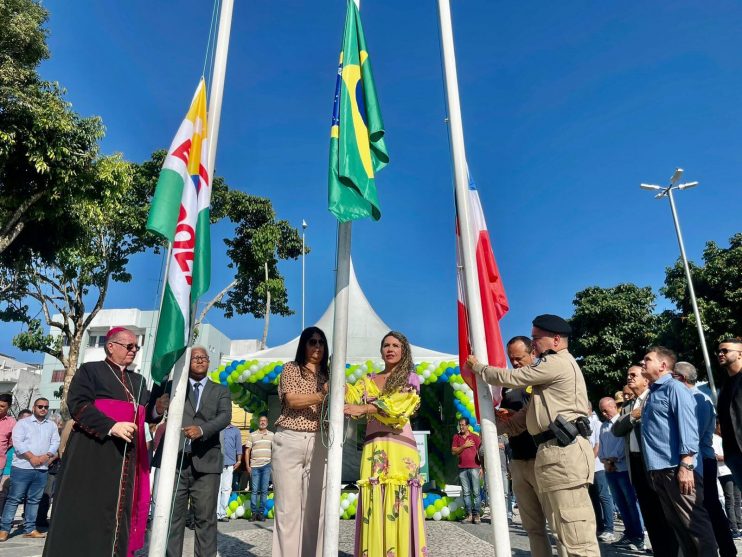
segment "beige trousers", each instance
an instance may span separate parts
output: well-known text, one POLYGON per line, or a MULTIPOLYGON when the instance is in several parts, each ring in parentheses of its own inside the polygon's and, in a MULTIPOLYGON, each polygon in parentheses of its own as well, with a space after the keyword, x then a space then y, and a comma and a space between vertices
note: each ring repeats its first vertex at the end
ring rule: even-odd
POLYGON ((274 489, 274 522, 272 557, 321 557, 323 548, 325 472, 327 460, 327 449, 323 446, 319 432, 302 432, 279 428, 273 439, 272 450, 272 469, 274 489))
POLYGON ((594 512, 588 492, 588 483, 584 485, 542 493, 543 497, 548 501, 550 517, 549 521, 552 525, 559 540, 570 557, 600 557, 601 553, 596 536, 596 524, 594 512))
MULTIPOLYGON (((546 526, 547 520, 551 513, 547 497, 538 493, 534 467, 535 459, 523 460, 512 459, 511 466, 512 488, 517 500, 519 512, 523 527, 528 535, 531 554, 535 557, 552 557, 552 548, 546 526)), ((557 552, 560 557, 566 557, 567 554, 561 543, 557 540, 557 552)))

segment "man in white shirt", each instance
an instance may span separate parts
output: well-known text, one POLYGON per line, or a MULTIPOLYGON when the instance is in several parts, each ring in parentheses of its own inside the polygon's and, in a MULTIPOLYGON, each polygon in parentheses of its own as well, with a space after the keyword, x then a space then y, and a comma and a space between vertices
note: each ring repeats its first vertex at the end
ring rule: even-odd
POLYGON ((595 468, 594 481, 589 490, 596 518, 598 539, 602 542, 609 543, 616 541, 614 533, 614 521, 615 509, 611 492, 606 478, 604 465, 598 457, 600 431, 602 423, 591 406, 590 424, 592 432, 589 440, 593 448, 595 459, 595 468))

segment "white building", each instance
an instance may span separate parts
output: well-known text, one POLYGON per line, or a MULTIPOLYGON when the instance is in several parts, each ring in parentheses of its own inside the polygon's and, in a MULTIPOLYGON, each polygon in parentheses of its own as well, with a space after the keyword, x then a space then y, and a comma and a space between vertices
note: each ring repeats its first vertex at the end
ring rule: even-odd
MULTIPOLYGON (((143 375, 151 386, 150 370, 158 317, 158 310, 143 311, 135 308, 102 310, 96 315, 83 337, 78 365, 88 362, 101 360, 105 358, 104 346, 106 333, 113 327, 124 327, 137 334, 137 342, 141 347, 131 367, 143 375)), ((63 384, 65 370, 56 358, 46 355, 44 359, 40 389, 41 395, 49 399, 50 409, 57 410, 60 405, 60 390, 63 384)), ((199 327, 199 333, 195 344, 206 347, 209 353, 212 369, 216 368, 223 357, 231 353, 232 341, 212 325, 204 324, 199 327)), ((55 336, 60 334, 58 329, 52 328, 49 333, 55 336)), ((60 320, 62 315, 55 315, 54 320, 60 320)))
POLYGON ((18 411, 30 407, 35 399, 40 396, 39 391, 41 376, 41 368, 38 366, 18 361, 4 354, 0 354, 0 393, 11 393, 13 396, 13 403, 11 407, 11 413, 16 416, 18 411))

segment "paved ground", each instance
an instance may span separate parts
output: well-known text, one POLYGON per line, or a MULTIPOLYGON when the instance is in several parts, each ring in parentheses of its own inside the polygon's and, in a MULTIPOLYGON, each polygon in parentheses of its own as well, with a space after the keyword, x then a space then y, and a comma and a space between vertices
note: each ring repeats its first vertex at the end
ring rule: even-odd
MULTIPOLYGON (((479 525, 426 521, 426 530, 431 556, 452 557, 457 556, 476 557, 493 555, 493 532, 490 524, 486 521, 479 525)), ((272 521, 261 523, 253 523, 243 520, 237 520, 227 523, 219 523, 218 553, 220 557, 271 557, 272 521)), ((44 540, 27 540, 18 535, 12 535, 7 542, 0 544, 0 557, 41 557, 44 540)), ((513 556, 520 557, 530 555, 527 536, 521 527, 516 513, 516 520, 510 527, 510 538, 513 556)), ((351 557, 353 549, 354 521, 346 520, 340 523, 339 557, 351 557)), ((617 549, 609 545, 601 545, 602 553, 604 557, 635 557, 649 554, 617 549)), ((187 530, 183 556, 193 557, 193 533, 187 530)), ((742 544, 738 539, 737 544, 738 551, 742 554, 742 544)), ((619 521, 616 525, 619 533, 621 525, 619 521)))

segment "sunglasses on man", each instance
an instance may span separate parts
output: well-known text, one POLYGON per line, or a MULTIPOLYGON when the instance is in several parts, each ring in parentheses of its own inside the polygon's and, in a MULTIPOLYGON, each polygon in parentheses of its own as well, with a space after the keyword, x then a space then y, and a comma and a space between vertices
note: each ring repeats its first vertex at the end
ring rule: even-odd
POLYGON ((136 352, 140 350, 142 348, 139 345, 132 343, 125 344, 117 341, 110 341, 111 343, 116 344, 125 348, 126 348, 127 352, 132 352, 132 351, 136 352))

